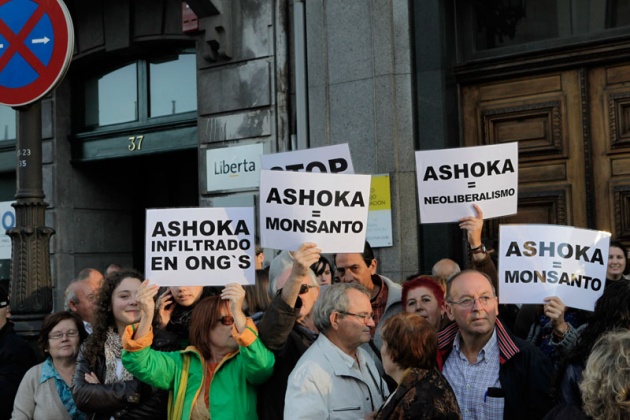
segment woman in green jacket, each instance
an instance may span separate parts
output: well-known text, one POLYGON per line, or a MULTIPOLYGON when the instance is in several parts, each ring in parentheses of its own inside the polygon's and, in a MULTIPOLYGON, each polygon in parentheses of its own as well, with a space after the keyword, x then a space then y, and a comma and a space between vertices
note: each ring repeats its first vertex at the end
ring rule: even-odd
POLYGON ((235 283, 226 285, 220 296, 208 297, 199 302, 192 314, 189 327, 191 346, 180 352, 157 352, 149 348, 153 338, 151 325, 155 307, 154 297, 157 293, 159 286, 151 285, 147 279, 137 291, 137 300, 141 313, 141 321, 137 326, 129 326, 123 337, 123 364, 128 371, 141 380, 158 388, 171 390, 168 407, 169 419, 257 419, 255 386, 266 381, 273 372, 274 355, 260 342, 255 324, 243 314, 242 308, 245 292, 241 286, 235 283))

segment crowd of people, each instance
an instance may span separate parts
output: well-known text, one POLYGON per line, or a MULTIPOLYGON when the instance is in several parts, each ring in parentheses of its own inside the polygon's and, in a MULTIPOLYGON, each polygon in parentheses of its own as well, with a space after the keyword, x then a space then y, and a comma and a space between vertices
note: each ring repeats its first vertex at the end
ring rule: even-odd
POLYGON ((256 285, 244 286, 227 281, 224 287, 176 286, 160 289, 135 270, 111 265, 103 276, 95 269, 84 269, 65 291, 65 308, 44 318, 38 342, 40 355, 11 330, 8 292, 0 288, 0 419, 397 419, 630 419, 630 280, 626 277, 628 252, 620 242, 611 242, 606 285, 592 312, 566 307, 560 298, 551 295, 540 305, 502 305, 498 293, 498 276, 493 253, 482 244, 483 214, 477 206, 476 215, 459 220, 471 252, 465 269, 449 258, 437 261, 431 274, 414 275, 400 283, 378 274, 378 262, 367 241, 362 253, 341 253, 325 257, 315 243, 304 243, 296 251, 278 253, 263 270, 263 249, 257 249, 256 285))

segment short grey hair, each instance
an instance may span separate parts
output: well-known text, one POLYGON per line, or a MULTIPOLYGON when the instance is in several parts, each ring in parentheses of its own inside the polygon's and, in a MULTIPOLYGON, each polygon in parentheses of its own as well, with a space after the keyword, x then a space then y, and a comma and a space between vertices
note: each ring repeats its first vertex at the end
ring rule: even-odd
POLYGON ((77 284, 90 278, 93 272, 98 272, 98 270, 91 268, 86 268, 81 270, 75 279, 73 279, 67 287, 64 293, 64 310, 71 311, 70 306, 70 302, 77 304, 79 301, 75 289, 77 284))
POLYGON ((64 293, 64 310, 67 311, 71 311, 70 306, 70 302, 77 303, 78 303, 78 298, 75 291, 76 281, 74 281, 68 285, 64 293))
MULTIPOLYGON (((283 251, 275 257, 270 264, 269 275, 268 293, 272 299, 276 296, 277 290, 277 280, 288 270, 292 270, 294 259, 292 255, 287 251, 283 251)), ((311 281, 311 285, 319 287, 316 277, 312 270, 309 270, 309 274, 311 281)))
POLYGON ((370 293, 367 288, 360 284, 352 282, 353 283, 335 283, 323 289, 313 309, 313 320, 317 329, 321 332, 325 332, 331 328, 330 315, 335 311, 347 311, 349 305, 348 290, 353 289, 357 290, 370 298, 370 293))

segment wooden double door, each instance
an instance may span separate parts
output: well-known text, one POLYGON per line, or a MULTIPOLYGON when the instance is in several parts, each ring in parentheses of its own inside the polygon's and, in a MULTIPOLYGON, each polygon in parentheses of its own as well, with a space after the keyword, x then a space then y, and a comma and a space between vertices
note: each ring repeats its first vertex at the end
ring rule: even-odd
POLYGON ((630 242, 630 64, 575 69, 496 82, 463 86, 461 90, 463 140, 466 146, 496 144, 519 141, 519 206, 517 215, 488 221, 485 236, 497 239, 499 223, 542 223, 566 225, 609 231, 613 237, 626 243, 630 242))

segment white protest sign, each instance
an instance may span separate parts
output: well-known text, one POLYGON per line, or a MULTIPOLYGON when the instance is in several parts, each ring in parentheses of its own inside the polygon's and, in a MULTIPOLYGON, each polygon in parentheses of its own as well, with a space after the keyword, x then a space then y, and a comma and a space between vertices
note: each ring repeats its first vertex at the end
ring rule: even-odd
POLYGON ((315 242, 324 253, 351 252, 363 252, 366 235, 370 185, 371 179, 370 175, 355 175, 299 172, 291 173, 262 170, 260 184, 260 223, 261 243, 263 247, 287 250, 295 250, 304 242, 315 242))
POLYGON ((353 174, 354 172, 349 148, 347 143, 335 145, 273 154, 261 155, 260 159, 261 163, 261 168, 267 170, 281 170, 307 172, 338 173, 344 173, 353 174))
POLYGON ((421 224, 431 223, 454 222, 463 217, 476 215, 472 204, 476 203, 482 208, 484 218, 492 218, 517 213, 518 185, 518 142, 504 144, 440 150, 416 151, 416 170, 421 224))
POLYGON ((254 262, 254 208, 236 208, 196 208, 148 209, 146 216, 146 245, 145 268, 146 276, 154 283, 162 286, 209 285, 224 285, 229 283, 254 284, 255 279, 254 262))
POLYGON ((11 205, 15 201, 7 201, 3 202, 0 202, 0 219, 1 223, 0 234, 0 260, 11 260, 12 249, 11 238, 7 235, 7 231, 15 226, 16 219, 15 210, 11 205))
POLYGON ((606 279, 610 233, 557 225, 500 225, 499 270, 500 303, 531 304, 542 304, 545 297, 558 296, 566 306, 592 311, 596 301, 603 292, 606 279))

